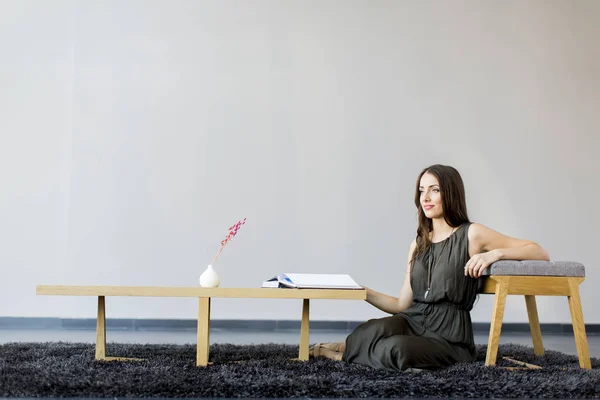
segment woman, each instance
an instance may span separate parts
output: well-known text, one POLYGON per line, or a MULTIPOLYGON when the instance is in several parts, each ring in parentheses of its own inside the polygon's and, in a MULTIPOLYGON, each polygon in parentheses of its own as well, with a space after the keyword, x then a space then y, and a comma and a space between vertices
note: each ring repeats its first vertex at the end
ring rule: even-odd
POLYGON ((418 226, 416 239, 410 244, 406 275, 399 297, 390 296, 367 288, 367 302, 392 316, 370 320, 360 325, 341 343, 317 344, 311 348, 311 356, 323 357, 385 369, 399 371, 442 368, 457 362, 475 361, 476 354, 470 314, 478 292, 478 279, 490 264, 503 259, 521 260, 525 259, 549 260, 548 252, 532 241, 517 239, 503 235, 480 224, 470 222, 467 213, 463 181, 458 171, 451 166, 433 165, 423 170, 417 179, 415 195, 415 204, 418 211, 418 226))

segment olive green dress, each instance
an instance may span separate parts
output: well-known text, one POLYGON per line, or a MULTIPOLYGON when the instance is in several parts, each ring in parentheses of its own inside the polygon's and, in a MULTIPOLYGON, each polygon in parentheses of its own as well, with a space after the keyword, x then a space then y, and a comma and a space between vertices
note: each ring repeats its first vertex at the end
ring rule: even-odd
POLYGON ((459 226, 457 230, 442 242, 432 243, 433 263, 431 274, 431 285, 429 293, 425 296, 428 286, 429 251, 416 257, 410 277, 413 294, 413 305, 404 311, 388 317, 368 320, 357 327, 346 339, 346 347, 342 360, 348 363, 357 363, 388 370, 403 371, 410 369, 434 369, 446 367, 457 362, 474 361, 476 354, 470 312, 478 294, 478 280, 464 275, 464 268, 469 259, 468 246, 468 228, 472 222, 466 222, 459 226))

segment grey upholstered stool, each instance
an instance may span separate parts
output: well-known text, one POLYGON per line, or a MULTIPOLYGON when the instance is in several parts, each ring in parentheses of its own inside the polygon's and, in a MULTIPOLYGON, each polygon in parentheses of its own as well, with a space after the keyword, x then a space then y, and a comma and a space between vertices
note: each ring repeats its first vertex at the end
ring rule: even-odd
POLYGON ((535 355, 544 355, 544 353, 535 297, 536 295, 557 296, 567 296, 569 305, 579 362, 581 368, 591 369, 591 365, 579 291, 579 285, 585 280, 585 268, 581 263, 564 261, 552 261, 529 260, 520 261, 514 260, 504 260, 493 263, 485 272, 482 283, 482 293, 495 295, 494 307, 488 342, 485 366, 496 365, 497 352, 506 299, 506 295, 524 295, 527 309, 535 355))

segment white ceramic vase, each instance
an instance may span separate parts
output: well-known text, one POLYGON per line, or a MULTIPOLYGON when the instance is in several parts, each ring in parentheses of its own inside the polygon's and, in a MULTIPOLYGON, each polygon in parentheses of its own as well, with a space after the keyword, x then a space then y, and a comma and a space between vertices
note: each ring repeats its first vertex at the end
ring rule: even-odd
POLYGON ((220 279, 218 275, 214 270, 212 265, 208 265, 207 269, 202 273, 199 279, 200 286, 205 287, 218 287, 220 283, 220 279))

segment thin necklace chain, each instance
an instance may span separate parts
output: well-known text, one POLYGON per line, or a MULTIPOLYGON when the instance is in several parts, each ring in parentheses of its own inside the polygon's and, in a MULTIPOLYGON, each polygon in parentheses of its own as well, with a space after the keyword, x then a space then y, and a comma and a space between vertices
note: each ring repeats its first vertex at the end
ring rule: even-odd
MULTIPOLYGON (((427 298, 431 288, 431 278, 433 251, 433 241, 430 245, 429 251, 429 255, 428 278, 428 287, 425 293, 424 298, 427 298)), ((436 261, 433 269, 435 269, 444 250, 447 242, 450 237, 458 228, 456 226, 444 241, 442 248, 440 252, 440 256, 436 261)))

